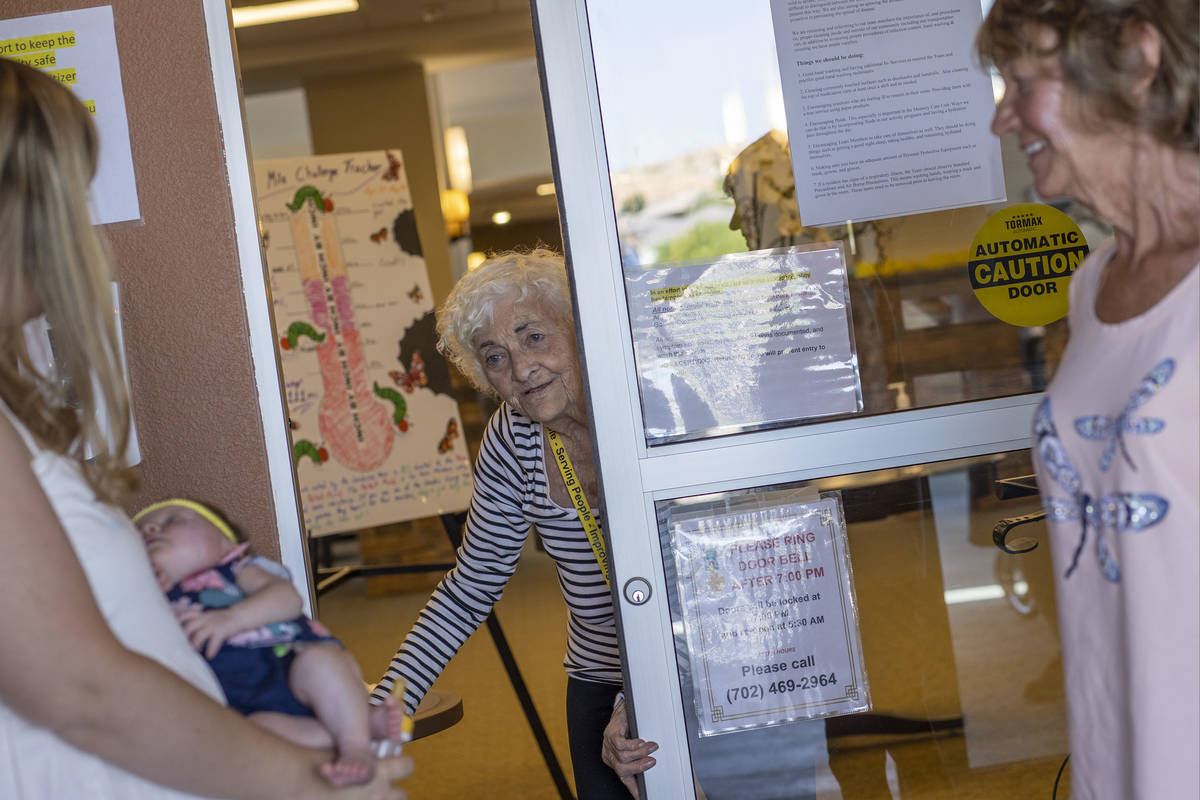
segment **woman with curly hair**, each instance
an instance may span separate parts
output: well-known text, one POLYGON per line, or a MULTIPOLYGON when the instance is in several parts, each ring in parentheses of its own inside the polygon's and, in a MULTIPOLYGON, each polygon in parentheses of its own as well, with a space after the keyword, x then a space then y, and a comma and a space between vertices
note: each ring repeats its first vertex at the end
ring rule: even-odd
POLYGON ((1200 797, 1200 619, 1200 198, 1200 151, 1198 147, 1198 7, 1195 0, 996 0, 977 38, 978 53, 999 68, 1006 86, 992 125, 995 134, 1016 136, 1041 197, 1074 197, 1112 223, 1116 237, 1081 263, 1070 284, 1070 341, 1034 420, 1035 462, 1048 517, 1057 583, 1072 762, 1072 798, 1150 799, 1200 797))

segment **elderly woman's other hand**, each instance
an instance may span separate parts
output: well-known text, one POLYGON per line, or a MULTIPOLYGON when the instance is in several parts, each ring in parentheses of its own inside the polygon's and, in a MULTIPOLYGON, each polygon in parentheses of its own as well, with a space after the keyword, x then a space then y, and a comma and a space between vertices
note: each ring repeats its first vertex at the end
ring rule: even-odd
POLYGON ((635 776, 644 772, 655 765, 656 761, 650 755, 658 749, 658 744, 650 741, 629 738, 629 729, 625 702, 623 698, 615 707, 610 721, 606 727, 603 736, 602 759, 604 763, 614 770, 634 798, 639 797, 638 789, 635 776))

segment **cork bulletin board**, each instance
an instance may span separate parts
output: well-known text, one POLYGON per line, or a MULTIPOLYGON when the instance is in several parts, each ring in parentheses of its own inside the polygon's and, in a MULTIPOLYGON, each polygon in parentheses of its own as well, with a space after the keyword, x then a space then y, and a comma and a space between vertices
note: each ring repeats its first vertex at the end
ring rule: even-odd
POLYGON ((263 376, 256 377, 248 313, 245 271, 257 268, 238 247, 231 179, 221 124, 203 0, 117 0, 65 3, 61 0, 5 0, 2 17, 11 18, 106 5, 112 10, 142 220, 103 226, 113 250, 121 293, 121 316, 142 460, 142 490, 131 507, 178 494, 220 507, 265 556, 280 557, 277 511, 278 486, 272 486, 263 420, 281 416, 282 398, 263 391, 263 376))

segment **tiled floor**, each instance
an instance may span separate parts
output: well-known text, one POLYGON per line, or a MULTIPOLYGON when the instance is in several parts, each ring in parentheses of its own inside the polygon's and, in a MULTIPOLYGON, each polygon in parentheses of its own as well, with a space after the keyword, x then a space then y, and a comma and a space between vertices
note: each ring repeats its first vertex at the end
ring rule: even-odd
MULTIPOLYGON (((445 800, 518 798, 556 800, 558 796, 487 630, 482 630, 470 638, 436 685, 463 696, 464 720, 448 730, 410 744, 407 749, 416 762, 416 773, 404 786, 413 800, 445 800)), ((552 562, 530 545, 525 552, 521 566, 496 611, 564 771, 571 775, 564 717, 566 677, 561 665, 564 648, 566 616, 552 562)), ((358 658, 367 681, 377 680, 427 598, 427 593, 409 593, 368 599, 363 579, 355 579, 320 598, 320 615, 358 658)))

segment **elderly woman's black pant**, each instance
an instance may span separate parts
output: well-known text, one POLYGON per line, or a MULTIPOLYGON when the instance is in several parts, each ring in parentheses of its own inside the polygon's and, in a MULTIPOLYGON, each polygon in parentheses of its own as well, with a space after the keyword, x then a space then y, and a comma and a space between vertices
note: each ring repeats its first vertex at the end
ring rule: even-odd
POLYGON ((568 677, 566 708, 569 743, 578 800, 631 800, 631 796, 612 769, 603 763, 601 757, 604 729, 611 719, 615 697, 621 687, 617 685, 587 681, 568 677))

